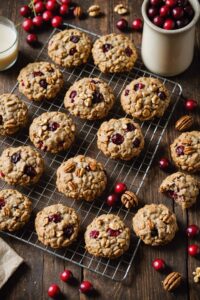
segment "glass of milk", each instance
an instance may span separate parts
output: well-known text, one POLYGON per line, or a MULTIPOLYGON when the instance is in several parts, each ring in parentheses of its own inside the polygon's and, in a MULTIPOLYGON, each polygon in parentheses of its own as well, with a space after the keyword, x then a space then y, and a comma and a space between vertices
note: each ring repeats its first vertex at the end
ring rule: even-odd
POLYGON ((13 22, 6 18, 2 16, 0 16, 0 72, 9 68, 16 62, 18 55, 18 34, 15 26, 13 22))

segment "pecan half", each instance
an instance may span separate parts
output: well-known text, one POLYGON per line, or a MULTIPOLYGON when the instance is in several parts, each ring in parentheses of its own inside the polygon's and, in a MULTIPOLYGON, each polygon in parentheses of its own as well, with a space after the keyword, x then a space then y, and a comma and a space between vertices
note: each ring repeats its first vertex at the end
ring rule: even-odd
POLYGON ((66 173, 71 172, 73 172, 74 168, 75 170, 75 166, 76 166, 74 162, 69 162, 65 165, 64 170, 66 173))
POLYGON ((138 199, 136 195, 132 192, 130 191, 126 191, 121 197, 121 201, 124 206, 128 209, 129 209, 138 205, 138 199))
POLYGON ((185 146, 184 150, 184 154, 189 155, 194 153, 195 151, 196 153, 196 149, 192 146, 185 146))
POLYGON ((182 278, 180 273, 176 272, 171 272, 171 273, 167 275, 167 276, 162 283, 163 285, 164 290, 168 291, 169 292, 173 291, 181 284, 182 278))
POLYGON ((183 131, 188 130, 192 126, 194 122, 193 117, 188 115, 185 115, 183 116, 179 119, 177 121, 175 125, 175 128, 179 131, 183 131))

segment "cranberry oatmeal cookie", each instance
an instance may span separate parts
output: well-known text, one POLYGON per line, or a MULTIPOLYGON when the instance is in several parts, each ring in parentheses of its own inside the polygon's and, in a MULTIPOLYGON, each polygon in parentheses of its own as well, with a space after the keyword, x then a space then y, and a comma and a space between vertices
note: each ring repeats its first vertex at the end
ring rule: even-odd
POLYGON ((78 236, 80 219, 78 215, 74 209, 60 204, 56 204, 49 206, 38 212, 35 221, 35 228, 38 236, 38 240, 44 244, 44 245, 49 246, 53 248, 60 248, 69 246, 78 236))
POLYGON ((30 139, 33 143, 36 148, 53 153, 57 153, 61 151, 69 148, 73 142, 75 138, 75 125, 70 117, 68 117, 65 113, 59 112, 46 112, 34 119, 30 127, 29 132, 30 139))
POLYGON ((117 34, 113 33, 111 34, 105 35, 96 40, 93 46, 92 51, 94 61, 95 65, 97 65, 101 72, 106 73, 112 73, 130 71, 133 67, 137 58, 137 54, 135 46, 131 40, 126 36, 122 34, 117 34))
POLYGON ((141 77, 134 80, 129 83, 124 90, 121 95, 121 104, 125 112, 133 117, 142 121, 150 120, 155 117, 162 117, 170 102, 169 92, 165 86, 158 79, 149 77, 141 77))
POLYGON ((72 85, 67 92, 65 96, 64 103, 65 107, 70 111, 70 113, 83 119, 93 120, 102 118, 106 116, 112 107, 114 103, 115 99, 112 89, 107 83, 98 78, 83 78, 72 85))
POLYGON ((19 99, 16 95, 12 94, 3 94, 1 95, 0 96, 0 135, 11 135, 18 131, 20 128, 26 125, 28 117, 28 109, 25 103, 19 99))
POLYGON ((6 189, 0 191, 0 230, 11 231, 9 232, 15 231, 20 229, 29 221, 32 209, 32 204, 30 200, 24 195, 17 191, 17 190, 6 189))
POLYGON ((19 91, 25 95, 29 100, 38 101, 45 100, 50 100, 56 97, 56 96, 61 89, 64 83, 63 76, 61 72, 55 65, 48 62, 37 62, 29 64, 21 70, 18 77, 19 87, 19 91))
POLYGON ((161 204, 152 204, 148 205, 145 205, 143 208, 139 209, 135 216, 133 218, 133 229, 136 235, 146 244, 153 246, 163 245, 169 243, 173 239, 178 228, 175 214, 170 211, 165 205, 161 204))
POLYGON ((171 155, 173 160, 177 167, 178 167, 184 171, 186 171, 195 172, 200 171, 200 131, 191 131, 193 132, 188 132, 182 133, 179 137, 175 139, 173 143, 170 147, 171 151, 171 155))
POLYGON ((184 209, 191 207, 196 201, 199 194, 200 182, 199 182, 193 177, 184 173, 180 172, 177 172, 173 174, 165 178, 165 179, 162 183, 159 189, 160 192, 164 193, 169 197, 171 198, 184 209))
POLYGON ((121 118, 119 119, 112 119, 108 121, 102 123, 97 133, 97 143, 98 147, 105 155, 114 159, 130 160, 132 158, 140 154, 144 146, 144 138, 139 125, 132 120, 127 118, 121 118))
POLYGON ((42 174, 44 170, 44 161, 40 154, 35 150, 29 146, 21 146, 19 147, 10 147, 5 149, 2 153, 0 157, 0 178, 5 181, 9 184, 14 185, 20 185, 24 186, 38 182, 38 181, 42 174))
POLYGON ((85 234, 85 238, 86 250, 91 254, 98 257, 105 257, 111 259, 117 258, 117 257, 121 256, 124 252, 128 250, 130 242, 130 230, 118 216, 113 214, 103 214, 92 221, 87 227, 85 234))
POLYGON ((77 156, 69 159, 61 164, 57 171, 57 179, 56 184, 59 191, 63 193, 68 197, 78 200, 82 199, 90 202, 102 194, 106 187, 107 181, 107 177, 104 169, 102 164, 98 162, 94 159, 81 155, 77 156))
POLYGON ((87 62, 91 51, 92 43, 90 39, 87 34, 76 29, 65 29, 67 30, 61 31, 53 36, 50 40, 48 46, 48 54, 51 59, 57 64, 65 68, 76 67, 87 62))

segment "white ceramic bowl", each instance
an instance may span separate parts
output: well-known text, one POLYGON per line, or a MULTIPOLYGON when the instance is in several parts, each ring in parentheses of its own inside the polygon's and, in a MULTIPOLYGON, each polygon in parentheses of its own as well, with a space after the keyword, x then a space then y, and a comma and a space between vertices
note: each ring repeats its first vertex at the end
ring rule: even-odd
POLYGON ((174 30, 165 30, 158 27, 153 24, 147 15, 147 9, 149 0, 144 0, 142 7, 142 13, 144 21, 143 33, 142 40, 142 47, 141 52, 143 61, 145 65, 151 72, 164 76, 172 76, 177 75, 185 71, 190 65, 192 61, 194 52, 195 34, 195 25, 198 20, 200 13, 200 5, 198 0, 189 0, 195 12, 195 14, 191 22, 186 26, 182 28, 174 30))

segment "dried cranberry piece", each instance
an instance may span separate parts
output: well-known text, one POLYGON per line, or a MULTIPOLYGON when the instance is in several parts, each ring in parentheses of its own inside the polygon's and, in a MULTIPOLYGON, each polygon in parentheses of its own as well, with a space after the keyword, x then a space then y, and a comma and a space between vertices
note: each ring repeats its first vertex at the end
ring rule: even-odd
POLYGON ((61 215, 59 214, 61 213, 55 213, 55 214, 48 216, 49 223, 50 222, 59 223, 62 219, 61 215))
POLYGON ((119 145, 120 145, 124 142, 124 138, 121 134, 117 133, 115 135, 114 133, 111 137, 111 140, 114 144, 119 145))
POLYGON ((132 49, 129 47, 127 47, 127 49, 126 47, 124 51, 127 56, 130 57, 133 53, 132 49))
POLYGON ((165 100, 166 98, 166 94, 164 92, 160 92, 159 91, 158 96, 161 100, 165 100))
POLYGON ((133 142, 133 146, 137 148, 138 148, 140 144, 140 140, 137 138, 135 138, 133 142))
POLYGON ((31 177, 35 177, 37 173, 36 173, 35 169, 31 166, 26 165, 24 169, 24 173, 28 176, 31 177))
POLYGON ((61 126, 56 122, 52 122, 48 124, 47 129, 50 131, 55 131, 61 126))
POLYGON ((11 157, 11 162, 15 164, 19 161, 20 161, 21 157, 21 156, 20 152, 16 152, 18 153, 14 153, 11 157))
POLYGON ((92 99, 92 103, 95 104, 102 102, 104 100, 103 95, 99 92, 98 91, 94 91, 92 99))
POLYGON ((146 86, 142 83, 138 83, 134 85, 134 90, 137 91, 144 88, 146 86))
POLYGON ((39 82, 40 86, 45 89, 46 89, 48 85, 45 79, 41 79, 39 82))
POLYGON ((5 177, 4 173, 1 171, 0 172, 0 177, 5 177))
POLYGON ((21 84, 23 86, 25 86, 24 81, 22 79, 21 84))
POLYGON ((68 225, 64 230, 64 235, 67 237, 65 238, 70 238, 74 231, 74 227, 72 225, 68 225))
POLYGON ((41 76, 45 74, 40 71, 34 71, 33 74, 34 77, 39 76, 41 76))
POLYGON ((103 45, 102 48, 102 49, 104 53, 107 52, 113 48, 113 46, 111 44, 107 43, 103 45))
POLYGON ((89 165, 85 167, 86 171, 91 171, 91 170, 89 165))
POLYGON ((5 205, 5 200, 4 199, 0 199, 0 211, 5 205))
POLYGON ((125 96, 128 96, 130 91, 127 89, 125 91, 125 96))
POLYGON ((71 99, 72 104, 74 101, 75 96, 76 98, 77 92, 76 91, 72 91, 69 96, 71 99))
POLYGON ((116 230, 109 228, 108 228, 107 232, 109 236, 116 237, 119 235, 120 235, 121 231, 122 230, 116 230))
POLYGON ((43 151, 47 151, 47 147, 45 146, 44 148, 43 145, 44 145, 42 141, 39 141, 38 144, 38 148, 42 149, 43 151))
POLYGON ((175 199, 177 198, 177 193, 176 193, 172 190, 168 190, 167 193, 170 198, 175 199))
POLYGON ((0 114, 0 125, 3 125, 3 118, 0 114))
POLYGON ((76 47, 72 48, 71 48, 69 52, 69 53, 72 57, 77 51, 76 47))
POLYGON ((153 228, 151 231, 151 235, 152 237, 156 237, 159 236, 157 228, 153 228))
POLYGON ((180 145, 182 146, 178 146, 176 149, 176 152, 178 156, 184 155, 184 146, 180 145))
POLYGON ((127 126, 125 131, 127 132, 131 132, 135 130, 136 129, 134 125, 131 123, 127 123, 127 125, 125 126, 127 126))
POLYGON ((80 39, 80 37, 76 35, 73 35, 70 37, 70 41, 74 43, 78 43, 80 39))
POLYGON ((93 238, 96 239, 99 235, 99 231, 95 230, 91 231, 89 235, 91 237, 89 238, 93 238))

